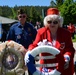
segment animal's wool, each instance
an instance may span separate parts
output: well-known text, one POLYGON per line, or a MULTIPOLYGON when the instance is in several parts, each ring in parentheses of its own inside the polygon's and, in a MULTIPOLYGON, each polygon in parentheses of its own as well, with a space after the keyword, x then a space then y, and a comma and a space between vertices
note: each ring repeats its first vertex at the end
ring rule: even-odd
POLYGON ((25 52, 25 48, 21 44, 19 44, 13 41, 5 41, 5 42, 3 42, 0 44, 0 64, 1 66, 0 66, 1 69, 0 69, 0 75, 2 75, 4 72, 6 75, 15 75, 15 74, 22 75, 26 69, 27 70, 26 66, 24 66, 24 56, 26 52, 25 52), (9 66, 6 67, 5 63, 7 63, 7 64, 12 64, 13 65, 16 62, 15 67, 14 68, 9 68, 9 66), (16 59, 16 60, 15 59, 16 59), (17 63, 18 62, 18 63, 17 63), (6 70, 7 69, 7 70, 6 70), (6 70, 6 71, 5 70, 6 70))

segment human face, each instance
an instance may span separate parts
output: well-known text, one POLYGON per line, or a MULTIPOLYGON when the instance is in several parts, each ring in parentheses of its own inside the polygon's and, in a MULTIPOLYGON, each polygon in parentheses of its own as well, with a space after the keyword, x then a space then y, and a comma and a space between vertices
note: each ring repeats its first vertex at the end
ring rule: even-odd
POLYGON ((48 26, 51 31, 57 31, 57 30, 59 26, 59 21, 56 19, 52 19, 47 21, 48 26))
POLYGON ((24 14, 19 14, 18 17, 19 22, 20 21, 22 25, 25 23, 26 19, 26 15, 24 14))

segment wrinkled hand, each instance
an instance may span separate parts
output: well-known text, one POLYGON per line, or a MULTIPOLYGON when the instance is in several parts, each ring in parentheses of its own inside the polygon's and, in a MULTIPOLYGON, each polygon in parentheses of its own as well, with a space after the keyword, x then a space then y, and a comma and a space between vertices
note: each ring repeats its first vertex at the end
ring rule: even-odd
POLYGON ((65 60, 64 69, 67 69, 69 66, 70 57, 68 55, 64 55, 65 60))

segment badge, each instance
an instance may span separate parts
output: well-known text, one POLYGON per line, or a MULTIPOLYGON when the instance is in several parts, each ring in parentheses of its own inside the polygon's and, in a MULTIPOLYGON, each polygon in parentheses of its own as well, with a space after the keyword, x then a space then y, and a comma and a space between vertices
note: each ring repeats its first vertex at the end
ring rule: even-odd
POLYGON ((17 35, 17 39, 20 39, 22 37, 19 35, 17 35))
POLYGON ((64 49, 65 47, 65 43, 64 42, 60 44, 60 49, 64 49))

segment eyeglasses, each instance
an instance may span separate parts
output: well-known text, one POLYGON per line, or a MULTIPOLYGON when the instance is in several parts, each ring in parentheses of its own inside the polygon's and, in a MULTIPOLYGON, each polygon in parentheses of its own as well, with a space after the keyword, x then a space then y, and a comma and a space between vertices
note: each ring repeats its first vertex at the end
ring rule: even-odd
POLYGON ((23 16, 19 16, 19 18, 25 18, 26 16, 24 14, 23 16))
POLYGON ((58 21, 47 21, 48 24, 54 23, 52 24, 58 24, 58 21))

